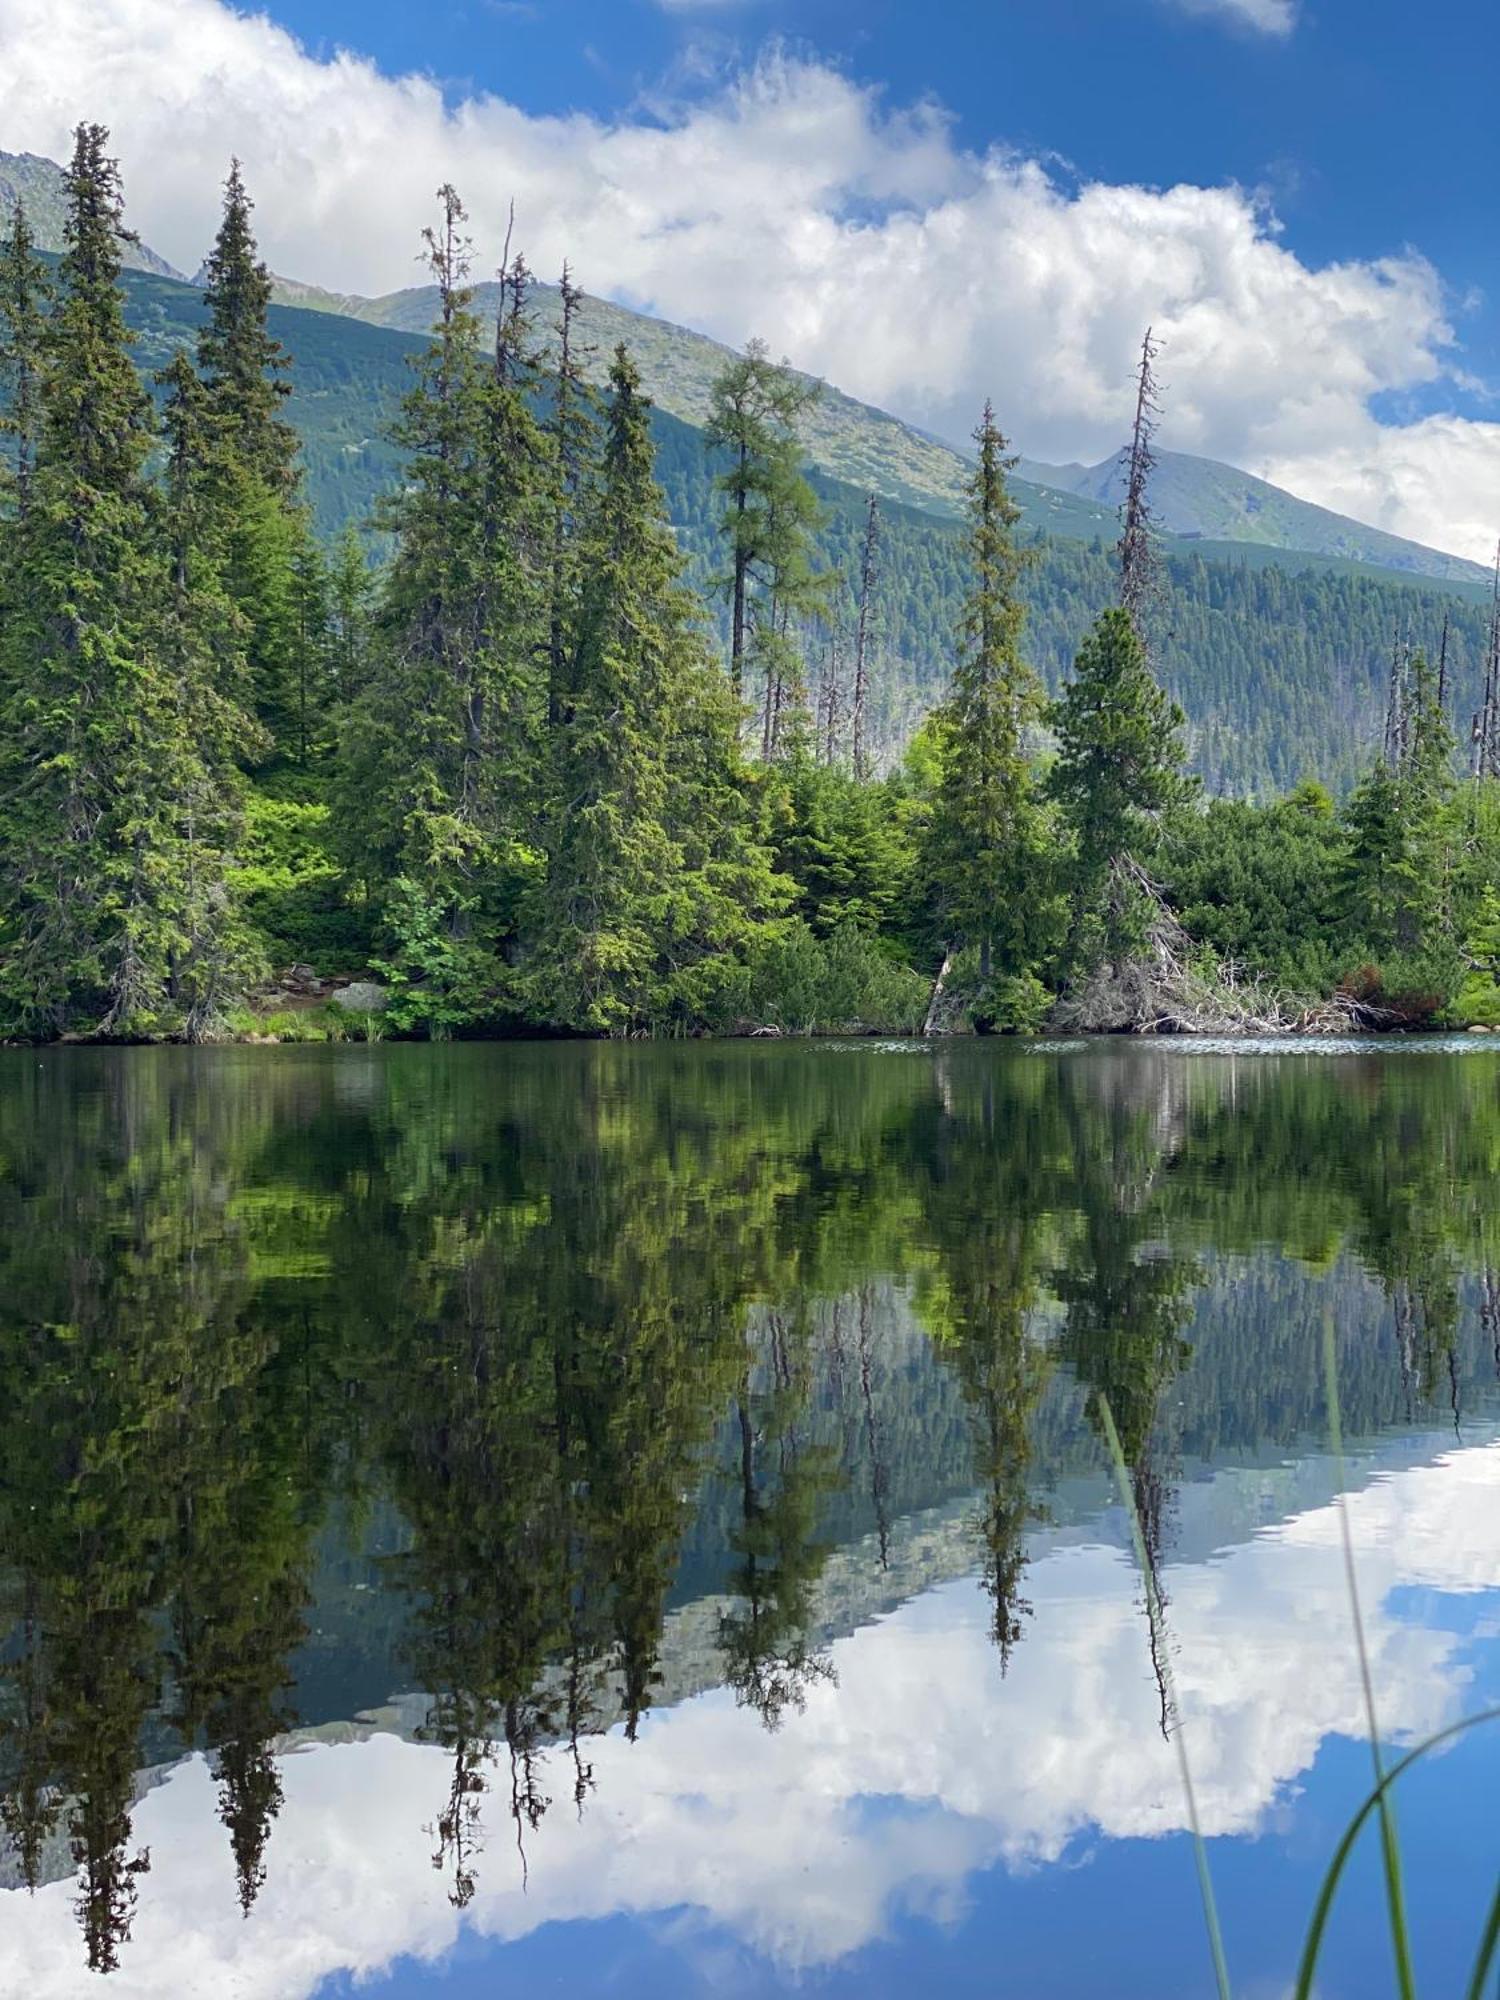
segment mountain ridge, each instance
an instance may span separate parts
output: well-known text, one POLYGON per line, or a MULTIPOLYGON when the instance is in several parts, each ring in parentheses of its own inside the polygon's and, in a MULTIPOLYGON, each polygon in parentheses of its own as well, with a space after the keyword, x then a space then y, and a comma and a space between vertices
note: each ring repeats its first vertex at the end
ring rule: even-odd
MULTIPOLYGON (((1484 584, 1489 574, 1481 565, 1339 515, 1221 461, 1162 449, 1152 492, 1161 528, 1181 540, 1291 550, 1441 582, 1484 584)), ((815 468, 846 484, 949 518, 962 513, 969 463, 964 451, 823 381, 822 393, 804 421, 804 444, 815 468)), ((623 339, 632 349, 647 389, 660 408, 699 428, 705 423, 712 382, 734 350, 694 329, 589 293, 582 305, 581 332, 592 375, 602 382, 611 350, 623 339)), ((1121 485, 1117 453, 1091 465, 1057 465, 1023 456, 1015 468, 1029 525, 1081 540, 1114 538, 1121 485)), ((409 334, 426 335, 437 313, 433 287, 409 287, 373 297, 334 292, 307 281, 273 276, 276 303, 409 334)), ((42 249, 62 249, 63 171, 40 155, 0 153, 0 206, 23 201, 42 249)), ((189 283, 149 245, 127 242, 121 249, 126 267, 189 283)), ((479 312, 493 311, 499 288, 491 281, 474 287, 479 312)), ((544 323, 555 309, 556 287, 540 282, 535 290, 544 323)), ((543 324, 544 350, 552 330, 543 324)))

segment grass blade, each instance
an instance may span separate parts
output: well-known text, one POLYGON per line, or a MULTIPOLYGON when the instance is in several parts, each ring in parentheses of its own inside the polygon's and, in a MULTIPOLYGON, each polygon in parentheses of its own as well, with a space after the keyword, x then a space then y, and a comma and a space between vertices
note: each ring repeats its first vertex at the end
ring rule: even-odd
POLYGON ((1384 1804, 1388 1792, 1403 1774, 1432 1751, 1478 1725, 1500 1719, 1500 1707, 1492 1707, 1457 1721, 1424 1740, 1392 1767, 1368 1795, 1347 1826, 1323 1880, 1305 1940, 1292 2000, 1312 2000, 1313 1980, 1331 1908, 1347 1862, 1368 1818, 1384 1804))
POLYGON ((1130 1522, 1136 1560, 1144 1582, 1147 1612, 1154 1640, 1158 1639, 1161 1668, 1176 1726, 1172 1731, 1194 1847, 1197 1873, 1219 2000, 1231 2000, 1231 1988, 1205 1844, 1201 1831, 1181 1715, 1163 1629, 1164 1619, 1130 1481, 1130 1475, 1107 1398, 1101 1391, 1097 1399, 1105 1437, 1125 1511, 1130 1522))
POLYGON ((1472 1976, 1467 1991, 1466 2000, 1482 2000, 1490 1969, 1495 1959, 1497 1947, 1500 1943, 1500 1886, 1497 1886, 1481 1941, 1472 1976))
POLYGON ((1349 1520, 1337 1380, 1337 1362, 1332 1315, 1326 1308, 1323 1317, 1323 1344, 1331 1446, 1335 1464, 1343 1555, 1379 1804, 1382 1851, 1386 1885, 1386 1897, 1400 2000, 1414 2000, 1415 1986, 1406 1913, 1400 1854, 1393 1806, 1383 1786, 1384 1764, 1356 1575, 1352 1535, 1349 1520))

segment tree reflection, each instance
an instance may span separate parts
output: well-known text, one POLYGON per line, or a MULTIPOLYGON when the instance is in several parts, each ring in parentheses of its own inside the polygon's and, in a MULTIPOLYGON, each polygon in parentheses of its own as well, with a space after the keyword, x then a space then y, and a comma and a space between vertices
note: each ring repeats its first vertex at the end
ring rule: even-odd
POLYGON ((977 1495, 972 1533, 1002 1673, 1027 1629, 1026 1551, 1062 1474, 1099 1476, 1098 1397, 1113 1410, 1158 1587, 1183 1463, 1234 1449, 1315 1441, 1325 1421, 1317 1335, 1286 1307, 1292 1261, 1330 1287, 1346 1431, 1372 1432, 1500 1367, 1500 1211, 1492 1171, 1500 1107, 1472 1064, 1243 1065, 1136 1050, 1065 1059, 966 1047, 919 1059, 801 1049, 635 1050, 579 1046, 532 1050, 346 1051, 282 1064, 147 1051, 0 1069, 0 1819, 14 1876, 30 1888, 73 1866, 86 1963, 104 1972, 121 1962, 148 1859, 133 1825, 141 1774, 195 1749, 209 1760, 234 1898, 249 1917, 274 1860, 283 1741, 304 1722, 333 1717, 342 1691, 307 1702, 334 1641, 311 1637, 340 1523, 395 1522, 343 1638, 388 1627, 374 1700, 409 1681, 448 1774, 432 1805, 432 1857, 458 1907, 478 1893, 488 1810, 510 1822, 524 1877, 530 1839, 557 1797, 587 1809, 601 1730, 635 1741, 652 1706, 715 1677, 774 1730, 831 1674, 831 1561, 868 1568, 872 1603, 901 1580, 906 1519, 959 1494, 977 1495), (686 1658, 673 1619, 692 1600, 710 1606, 710 1643, 686 1658))

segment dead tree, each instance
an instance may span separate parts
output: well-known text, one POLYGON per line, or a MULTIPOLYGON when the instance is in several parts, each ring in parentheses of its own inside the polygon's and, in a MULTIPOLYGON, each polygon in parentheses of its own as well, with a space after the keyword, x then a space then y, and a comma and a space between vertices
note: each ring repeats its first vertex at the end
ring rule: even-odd
POLYGON ((1149 506, 1149 480, 1156 463, 1153 442, 1161 410, 1153 367, 1161 349, 1149 327, 1143 339, 1137 374, 1137 396, 1131 443, 1127 455, 1125 496, 1122 505, 1122 533, 1117 548, 1120 570, 1120 600, 1140 635, 1157 580, 1157 558, 1154 523, 1149 506))
POLYGON ((872 492, 868 499, 856 630, 851 725, 851 743, 853 772, 857 781, 863 782, 870 776, 867 739, 868 659, 871 606, 876 579, 879 538, 878 497, 872 492))
POLYGON ((1474 775, 1481 778, 1500 778, 1500 546, 1497 546, 1491 612, 1488 626, 1482 704, 1473 721, 1472 740, 1472 767, 1474 775))
POLYGON ((1409 638, 1399 635, 1394 644, 1389 676, 1384 745, 1385 762, 1394 771, 1404 771, 1410 748, 1412 715, 1411 650, 1409 638))

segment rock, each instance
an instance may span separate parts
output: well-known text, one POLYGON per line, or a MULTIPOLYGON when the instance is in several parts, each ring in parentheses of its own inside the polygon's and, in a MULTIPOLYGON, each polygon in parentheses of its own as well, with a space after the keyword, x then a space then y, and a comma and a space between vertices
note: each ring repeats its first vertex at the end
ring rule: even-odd
POLYGON ((1467 1032, 1473 1035, 1486 1035, 1494 1032, 1489 1026, 1481 1024, 1475 1024, 1468 1027, 1467 1032))
POLYGON ((327 995, 329 1002, 349 1012, 370 1014, 383 1012, 389 1005, 390 997, 388 989, 374 981, 355 981, 327 995))

